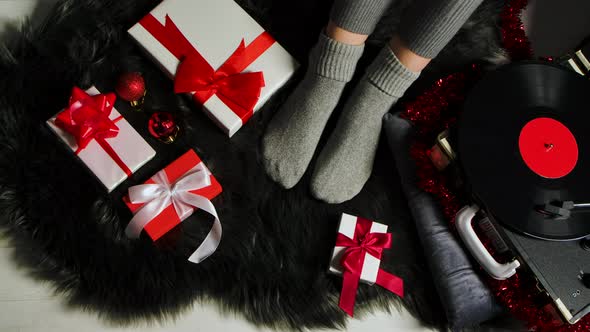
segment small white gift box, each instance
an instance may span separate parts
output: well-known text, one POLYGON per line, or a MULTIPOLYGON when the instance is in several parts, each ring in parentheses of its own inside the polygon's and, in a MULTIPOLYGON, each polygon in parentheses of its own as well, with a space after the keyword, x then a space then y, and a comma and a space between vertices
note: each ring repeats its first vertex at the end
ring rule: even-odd
MULTIPOLYGON (((76 138, 70 133, 56 124, 56 119, 57 115, 46 122, 49 126, 70 149, 75 152, 82 161, 105 186, 109 192, 113 190, 126 179, 128 178, 128 172, 134 173, 155 156, 156 152, 120 114, 113 106, 107 118, 119 129, 115 137, 110 137, 103 139, 107 149, 94 139, 84 148, 79 150, 76 138)), ((85 92, 89 96, 95 96, 101 93, 93 86, 85 92)), ((79 88, 77 94, 84 94, 79 88)), ((77 93, 74 92, 72 98, 77 93)), ((113 105, 107 105, 109 108, 113 105)))
MULTIPOLYGON (((379 257, 376 257, 367 252, 365 255, 364 263, 361 270, 360 280, 371 285, 376 282, 380 267, 381 259, 381 252, 379 252, 379 257)), ((343 213, 339 225, 338 232, 347 238, 352 239, 357 239, 360 234, 355 234, 357 230, 357 222, 367 222, 355 216, 343 213)), ((343 272, 343 268, 341 264, 342 257, 348 247, 344 246, 335 246, 330 264, 329 271, 334 274, 341 275, 343 272)), ((369 233, 387 233, 388 226, 377 222, 372 221, 371 224, 369 233)))

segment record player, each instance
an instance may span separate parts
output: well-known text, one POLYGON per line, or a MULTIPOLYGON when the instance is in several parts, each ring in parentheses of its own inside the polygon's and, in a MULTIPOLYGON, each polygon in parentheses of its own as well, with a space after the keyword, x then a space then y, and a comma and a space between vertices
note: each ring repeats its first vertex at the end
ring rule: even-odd
MULTIPOLYGON (((537 288, 549 296, 565 320, 572 325, 590 311, 590 80, 563 66, 545 63, 528 62, 507 65, 487 74, 470 92, 456 126, 441 134, 432 153, 440 155, 432 160, 436 163, 447 160, 471 203, 458 212, 455 222, 456 228, 467 248, 486 272, 496 279, 508 279, 519 269, 529 269, 537 281, 537 288), (481 239, 481 230, 492 245, 493 256, 481 239)), ((444 162, 438 168, 447 166, 444 162)))

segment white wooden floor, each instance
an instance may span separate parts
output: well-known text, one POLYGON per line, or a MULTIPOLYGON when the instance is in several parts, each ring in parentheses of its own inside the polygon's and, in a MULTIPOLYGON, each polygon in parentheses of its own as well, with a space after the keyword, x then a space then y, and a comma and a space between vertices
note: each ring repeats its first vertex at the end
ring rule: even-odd
MULTIPOLYGON (((31 332, 35 331, 51 332, 78 331, 83 332, 113 331, 130 332, 169 331, 173 332, 188 331, 194 332, 199 331, 258 332, 270 330, 257 328, 239 317, 220 314, 212 304, 196 304, 193 311, 184 315, 176 321, 154 326, 142 325, 130 327, 111 326, 106 322, 99 320, 95 314, 83 312, 75 309, 68 309, 58 296, 53 295, 49 284, 37 282, 28 276, 25 271, 19 270, 11 259, 14 248, 8 247, 6 240, 0 240, 0 332, 31 332)), ((406 313, 402 312, 391 315, 383 313, 368 317, 363 320, 352 320, 347 331, 430 331, 421 327, 418 322, 406 313)))

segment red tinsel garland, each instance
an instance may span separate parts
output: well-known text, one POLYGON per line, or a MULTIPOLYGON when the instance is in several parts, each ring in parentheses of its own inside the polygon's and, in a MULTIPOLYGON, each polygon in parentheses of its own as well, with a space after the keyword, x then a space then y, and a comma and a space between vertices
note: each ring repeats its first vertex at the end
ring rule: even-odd
POLYGON ((512 61, 516 61, 530 59, 533 57, 533 52, 529 41, 527 37, 521 17, 522 12, 528 4, 528 0, 507 0, 506 4, 501 14, 501 24, 502 40, 504 48, 508 51, 512 61))
MULTIPOLYGON (((447 219, 452 223, 456 214, 464 203, 453 190, 449 178, 435 168, 429 157, 429 151, 433 144, 437 135, 455 122, 468 91, 481 76, 478 66, 473 66, 464 72, 456 73, 438 80, 432 88, 413 101, 405 105, 405 110, 402 114, 403 117, 412 121, 417 129, 417 139, 409 151, 416 161, 419 185, 424 190, 437 198, 447 219)), ((525 271, 519 271, 516 275, 506 280, 500 281, 488 277, 488 284, 500 302, 506 306, 514 316, 526 322, 531 330, 540 331, 579 332, 590 331, 590 316, 586 316, 574 325, 564 324, 550 304, 549 299, 538 291, 533 277, 525 271)), ((501 15, 503 45, 513 61, 531 59, 533 53, 520 16, 522 11, 527 5, 528 0, 508 0, 501 15)))

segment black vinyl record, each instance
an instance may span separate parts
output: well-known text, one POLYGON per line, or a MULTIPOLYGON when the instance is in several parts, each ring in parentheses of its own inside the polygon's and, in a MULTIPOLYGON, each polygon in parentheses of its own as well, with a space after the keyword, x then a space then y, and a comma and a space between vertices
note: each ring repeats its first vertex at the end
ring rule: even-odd
POLYGON ((571 240, 590 235, 590 209, 574 209, 568 218, 560 219, 538 211, 546 204, 557 204, 561 202, 590 203, 590 81, 567 69, 553 65, 536 63, 523 63, 504 66, 486 75, 473 89, 467 98, 458 128, 459 161, 474 198, 502 224, 531 236, 552 240, 571 240))

